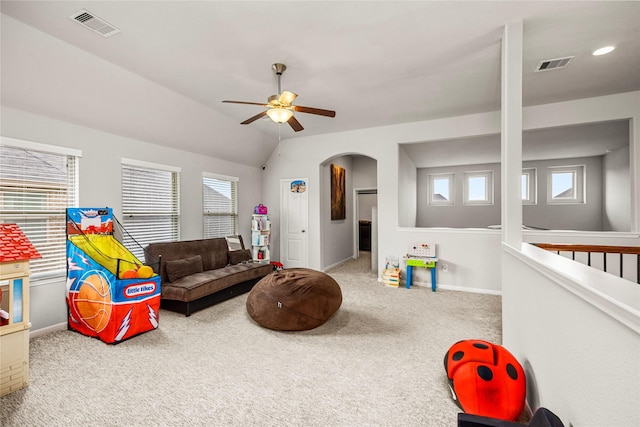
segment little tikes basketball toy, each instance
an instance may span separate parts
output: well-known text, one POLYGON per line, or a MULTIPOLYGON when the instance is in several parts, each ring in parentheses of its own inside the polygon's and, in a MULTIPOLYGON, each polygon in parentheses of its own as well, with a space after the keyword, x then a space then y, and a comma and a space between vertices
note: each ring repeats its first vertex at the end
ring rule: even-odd
POLYGON ((453 398, 456 402, 466 413, 505 420, 515 421, 519 418, 524 408, 526 393, 526 380, 524 372, 521 366, 514 356, 503 347, 483 340, 466 340, 455 343, 447 352, 443 361, 453 398))

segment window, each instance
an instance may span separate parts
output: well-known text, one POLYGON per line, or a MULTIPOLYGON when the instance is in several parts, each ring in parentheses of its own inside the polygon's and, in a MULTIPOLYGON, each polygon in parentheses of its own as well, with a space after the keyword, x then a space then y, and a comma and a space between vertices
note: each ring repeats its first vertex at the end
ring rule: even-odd
POLYGON ((0 215, 3 223, 17 223, 43 258, 30 261, 31 278, 35 281, 65 274, 66 270, 66 207, 78 207, 78 166, 80 151, 7 138, 3 138, 0 147, 0 215))
POLYGON ((537 200, 536 195, 536 168, 530 168, 528 169, 523 169, 521 177, 521 193, 522 203, 525 205, 535 205, 537 200))
POLYGON ((473 171, 473 172, 464 172, 464 204, 469 205, 493 205, 493 171, 473 171))
POLYGON ((203 192, 204 238, 223 237, 237 234, 238 230, 238 211, 237 194, 238 178, 211 174, 203 174, 203 192))
POLYGON ((143 248, 149 243, 175 241, 179 240, 179 168, 154 164, 127 159, 122 159, 122 209, 124 233, 122 237, 124 245, 140 260, 144 261, 143 248))
POLYGON ((454 204, 454 189, 453 185, 454 179, 454 174, 436 174, 432 175, 429 175, 429 204, 434 205, 449 206, 454 204))
POLYGON ((584 203, 584 166, 565 166, 561 167, 552 167, 548 168, 548 204, 575 203, 584 203))

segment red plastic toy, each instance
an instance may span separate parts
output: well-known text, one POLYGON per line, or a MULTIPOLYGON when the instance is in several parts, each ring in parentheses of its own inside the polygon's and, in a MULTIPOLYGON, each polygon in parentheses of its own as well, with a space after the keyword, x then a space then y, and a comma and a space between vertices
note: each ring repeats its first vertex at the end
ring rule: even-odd
POLYGON ((524 371, 514 356, 503 347, 483 340, 464 340, 453 345, 445 355, 444 364, 454 400, 466 413, 512 421, 516 421, 523 412, 526 394, 526 380, 524 371))

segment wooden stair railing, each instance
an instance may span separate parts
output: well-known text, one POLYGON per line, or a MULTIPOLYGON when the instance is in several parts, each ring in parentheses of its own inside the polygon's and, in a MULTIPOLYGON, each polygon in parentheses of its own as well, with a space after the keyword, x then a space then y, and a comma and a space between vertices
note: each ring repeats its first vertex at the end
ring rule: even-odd
POLYGON ((591 267, 591 257, 592 253, 602 253, 603 265, 603 270, 607 273, 607 254, 619 254, 619 261, 620 277, 623 277, 623 255, 636 255, 636 282, 640 285, 640 247, 620 246, 591 245, 577 244, 560 244, 538 243, 532 243, 532 244, 545 250, 554 251, 560 256, 560 252, 572 252, 572 260, 576 260, 575 253, 587 253, 587 265, 591 267))

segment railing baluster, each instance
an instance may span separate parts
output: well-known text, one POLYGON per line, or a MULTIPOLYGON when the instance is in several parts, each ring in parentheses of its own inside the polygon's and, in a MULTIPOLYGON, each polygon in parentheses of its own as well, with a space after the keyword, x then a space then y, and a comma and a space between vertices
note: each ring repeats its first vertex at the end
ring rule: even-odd
POLYGON ((640 246, 617 246, 595 245, 572 244, 533 243, 542 249, 556 252, 559 256, 561 252, 572 252, 572 260, 576 261, 576 252, 583 253, 587 253, 587 265, 591 267, 591 253, 596 252, 594 253, 603 252, 603 270, 607 273, 607 254, 619 254, 620 258, 619 262, 620 266, 620 270, 619 277, 624 278, 624 254, 636 255, 636 282, 640 285, 640 246))
POLYGON ((620 276, 622 279, 623 275, 623 255, 624 254, 620 253, 620 276))

